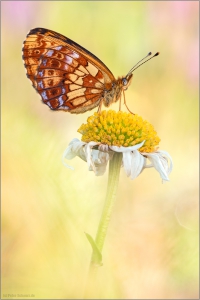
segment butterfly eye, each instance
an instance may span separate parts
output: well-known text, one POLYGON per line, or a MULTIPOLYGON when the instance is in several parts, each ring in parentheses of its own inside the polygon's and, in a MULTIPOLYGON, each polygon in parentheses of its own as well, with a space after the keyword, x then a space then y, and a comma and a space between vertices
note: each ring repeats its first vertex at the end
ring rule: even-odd
POLYGON ((126 78, 122 78, 122 82, 125 87, 128 83, 128 80, 126 78))

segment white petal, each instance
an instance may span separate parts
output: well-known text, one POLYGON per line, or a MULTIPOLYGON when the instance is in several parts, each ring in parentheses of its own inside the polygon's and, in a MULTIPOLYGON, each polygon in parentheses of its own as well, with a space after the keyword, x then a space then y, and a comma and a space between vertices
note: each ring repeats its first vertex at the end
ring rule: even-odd
POLYGON ((107 152, 109 151, 109 146, 105 144, 100 144, 98 148, 100 151, 107 152))
POLYGON ((65 158, 70 160, 71 159, 78 155, 79 156, 83 159, 85 160, 85 155, 83 150, 83 146, 87 143, 81 141, 76 138, 74 138, 69 144, 67 148, 64 153, 65 154, 65 158))
POLYGON ((85 147, 86 158, 88 165, 89 170, 91 170, 91 169, 95 172, 96 170, 95 165, 92 159, 92 148, 97 145, 99 145, 99 143, 95 142, 90 142, 86 144, 85 147))
POLYGON ((122 160, 124 168, 125 171, 127 176, 130 177, 131 173, 131 162, 132 158, 131 156, 131 152, 125 152, 124 154, 123 152, 123 156, 122 160))
POLYGON ((66 163, 64 159, 65 159, 65 151, 62 157, 62 162, 64 166, 72 170, 73 170, 75 169, 71 166, 67 164, 66 163))
POLYGON ((167 170, 168 174, 170 174, 173 168, 173 163, 172 158, 169 154, 168 152, 162 150, 161 152, 161 150, 156 152, 158 153, 163 157, 165 157, 170 160, 168 162, 169 164, 167 170))
POLYGON ((114 146, 109 146, 110 149, 116 152, 121 152, 125 153, 123 152, 128 152, 136 150, 140 148, 145 142, 145 140, 139 144, 129 147, 125 147, 121 146, 122 147, 114 146))
POLYGON ((89 170, 93 170, 94 171, 96 176, 100 176, 104 174, 105 173, 107 164, 109 160, 109 154, 105 152, 100 151, 95 149, 93 149, 92 152, 92 160, 95 166, 95 169, 94 169, 91 167, 89 167, 89 170))
POLYGON ((139 175, 143 169, 145 160, 143 156, 142 156, 138 150, 135 150, 131 152, 124 152, 123 155, 123 165, 126 173, 128 177, 131 176, 131 179, 134 179, 139 176, 139 175))
POLYGON ((65 151, 64 152, 62 157, 62 161, 64 165, 68 168, 72 169, 73 170, 74 168, 70 166, 65 163, 65 158, 69 160, 73 159, 76 156, 78 156, 85 161, 86 161, 86 157, 85 153, 83 149, 83 146, 87 143, 82 142, 76 138, 74 138, 69 144, 65 151))
POLYGON ((131 169, 131 179, 134 179, 139 176, 139 175, 142 171, 145 163, 145 159, 144 158, 140 153, 138 150, 136 150, 132 152, 132 156, 131 169))
POLYGON ((158 152, 150 153, 141 153, 144 155, 148 157, 148 158, 151 162, 153 166, 159 173, 162 179, 166 181, 170 181, 169 180, 168 176, 172 170, 173 165, 171 156, 166 152, 164 151, 156 151, 158 152), (168 162, 168 158, 169 160, 169 165, 168 162))
POLYGON ((106 162, 106 165, 109 160, 110 156, 108 153, 105 153, 101 151, 100 150, 98 156, 101 163, 105 164, 106 162))

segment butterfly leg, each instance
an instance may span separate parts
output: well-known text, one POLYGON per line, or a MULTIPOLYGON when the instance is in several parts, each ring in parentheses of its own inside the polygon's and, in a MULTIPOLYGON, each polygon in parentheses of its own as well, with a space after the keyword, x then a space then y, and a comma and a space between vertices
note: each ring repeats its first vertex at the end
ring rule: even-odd
POLYGON ((126 103, 125 94, 124 90, 123 90, 124 104, 129 112, 134 115, 136 115, 132 112, 131 112, 126 103))
POLYGON ((99 104, 98 108, 97 113, 101 113, 101 108, 103 103, 103 99, 102 99, 99 104))
POLYGON ((120 93, 119 106, 119 111, 121 111, 121 95, 120 93))

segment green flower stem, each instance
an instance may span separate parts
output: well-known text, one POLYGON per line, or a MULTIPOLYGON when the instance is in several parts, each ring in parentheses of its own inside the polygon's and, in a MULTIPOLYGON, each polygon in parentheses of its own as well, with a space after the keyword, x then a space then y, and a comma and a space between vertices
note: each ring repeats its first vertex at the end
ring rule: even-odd
POLYGON ((88 278, 86 286, 85 299, 92 297, 98 297, 97 293, 96 278, 96 274, 98 267, 102 265, 101 261, 102 257, 102 251, 107 231, 111 215, 113 208, 115 202, 119 179, 120 169, 122 161, 122 153, 114 152, 112 159, 109 162, 109 171, 107 189, 105 202, 97 232, 96 237, 94 242, 90 243, 94 245, 90 264, 88 278))
POLYGON ((109 171, 107 189, 106 197, 104 206, 97 233, 96 235, 95 242, 100 252, 102 252, 103 247, 108 227, 111 215, 113 208, 115 202, 118 185, 121 165, 122 159, 122 153, 120 153, 114 152, 113 158, 109 161, 109 171))

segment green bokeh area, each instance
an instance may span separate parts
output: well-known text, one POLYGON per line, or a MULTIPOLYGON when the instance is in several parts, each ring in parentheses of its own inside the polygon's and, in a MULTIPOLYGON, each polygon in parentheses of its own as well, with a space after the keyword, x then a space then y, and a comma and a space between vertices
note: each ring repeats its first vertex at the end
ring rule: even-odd
MULTIPOLYGON (((160 149, 168 151, 173 158, 174 168, 170 176, 170 182, 162 184, 159 174, 153 169, 147 169, 133 181, 127 178, 123 169, 121 171, 117 198, 103 251, 103 266, 99 269, 96 299, 198 299, 198 163, 198 103, 199 61, 199 1, 74 1, 1 1, 2 21, 2 80, 1 88, 2 110, 2 275, 2 299, 82 299, 92 249, 85 236, 85 232, 95 236, 105 197, 108 172, 103 176, 95 177, 94 173, 89 171, 86 163, 78 158, 69 161, 69 165, 74 166, 74 171, 64 167, 62 163, 62 155, 68 144, 74 138, 81 138, 77 130, 93 112, 77 115, 61 112, 53 112, 41 102, 39 95, 35 92, 26 76, 21 55, 22 43, 30 29, 37 27, 44 27, 58 32, 77 42, 101 59, 116 77, 126 75, 133 65, 150 51, 155 52, 160 51, 160 55, 134 72, 132 83, 126 93, 126 101, 131 111, 141 116, 152 124, 161 139, 160 149)), ((118 111, 118 103, 110 107, 118 111)))

